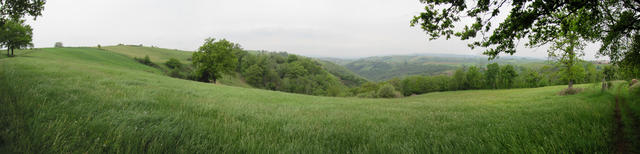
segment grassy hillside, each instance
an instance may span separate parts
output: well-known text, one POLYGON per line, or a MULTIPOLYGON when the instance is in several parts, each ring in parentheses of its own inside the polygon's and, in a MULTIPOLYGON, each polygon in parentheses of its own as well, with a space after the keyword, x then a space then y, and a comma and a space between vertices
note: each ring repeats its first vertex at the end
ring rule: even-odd
POLYGON ((193 52, 187 51, 176 50, 160 48, 129 45, 121 45, 117 46, 111 46, 103 47, 103 49, 126 55, 130 57, 136 57, 140 58, 145 57, 147 54, 153 62, 165 62, 172 58, 176 58, 183 62, 190 62, 191 57, 193 52))
POLYGON ((543 61, 538 59, 518 58, 508 57, 497 59, 493 61, 488 61, 487 57, 479 56, 440 55, 396 55, 392 56, 370 57, 356 60, 346 60, 326 59, 328 60, 343 63, 346 68, 370 80, 377 81, 382 81, 391 79, 395 77, 401 77, 413 75, 436 75, 449 73, 461 66, 466 65, 484 65, 495 62, 503 64, 520 64, 540 62, 543 61))
POLYGON ((56 48, 31 51, 18 51, 18 58, 0 58, 0 153, 16 152, 35 153, 242 153, 497 153, 610 153, 613 111, 612 96, 608 94, 601 95, 591 91, 571 96, 559 96, 555 94, 565 86, 528 89, 465 91, 433 93, 398 99, 367 99, 320 97, 196 82, 168 77, 121 54, 92 48, 56 48))
MULTIPOLYGON (((104 50, 110 51, 128 56, 132 58, 142 58, 148 55, 152 62, 156 63, 160 66, 164 67, 163 63, 167 61, 171 58, 175 58, 179 60, 184 64, 190 65, 193 52, 153 47, 149 47, 130 45, 120 45, 116 46, 111 46, 103 47, 104 50)), ((252 87, 249 85, 237 75, 229 75, 225 74, 218 82, 225 85, 237 86, 242 87, 252 87)))

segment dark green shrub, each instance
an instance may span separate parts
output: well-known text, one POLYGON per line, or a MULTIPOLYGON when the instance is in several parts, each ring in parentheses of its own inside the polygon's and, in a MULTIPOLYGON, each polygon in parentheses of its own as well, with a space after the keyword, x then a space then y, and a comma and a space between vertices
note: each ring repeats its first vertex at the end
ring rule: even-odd
POLYGON ((390 84, 385 84, 378 90, 377 95, 380 98, 392 98, 399 97, 399 92, 396 91, 394 87, 390 84))
POLYGON ((135 60, 143 64, 154 67, 158 67, 152 62, 151 61, 148 55, 147 54, 144 58, 140 58, 134 57, 135 60))
POLYGON ((169 76, 176 78, 180 78, 182 79, 186 78, 186 74, 185 76, 183 72, 182 73, 180 69, 173 69, 169 72, 169 76))
POLYGON ((178 69, 182 68, 182 64, 178 59, 174 58, 171 58, 164 64, 168 67, 172 69, 178 69))
POLYGON ((147 64, 152 64, 152 63, 148 55, 147 54, 144 58, 144 63, 147 64))

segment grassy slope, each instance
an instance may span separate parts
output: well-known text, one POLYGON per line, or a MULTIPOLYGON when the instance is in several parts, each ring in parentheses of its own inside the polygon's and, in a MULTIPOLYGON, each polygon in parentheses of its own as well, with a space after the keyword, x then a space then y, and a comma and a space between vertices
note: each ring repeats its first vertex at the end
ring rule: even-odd
POLYGON ((106 50, 115 52, 120 53, 126 55, 130 57, 135 57, 142 58, 146 56, 144 55, 149 55, 150 59, 154 62, 165 62, 172 58, 176 58, 183 62, 188 62, 192 55, 192 52, 176 50, 167 49, 159 48, 146 47, 126 45, 122 45, 120 46, 112 46, 102 47, 106 50))
MULTIPOLYGON (((148 55, 153 63, 157 63, 162 66, 162 64, 169 60, 171 58, 176 58, 184 64, 189 64, 191 63, 190 59, 193 52, 177 50, 139 46, 125 45, 121 45, 119 46, 112 46, 102 47, 106 50, 118 53, 132 57, 142 58, 148 55)), ((226 74, 222 76, 222 79, 218 80, 221 84, 234 86, 245 87, 252 87, 236 75, 226 75, 226 74)))
POLYGON ((70 152, 74 153, 117 152, 123 153, 162 152, 179 153, 216 152, 316 152, 320 153, 373 152, 386 153, 391 152, 442 153, 465 152, 469 153, 498 152, 520 153, 531 152, 609 152, 612 125, 612 97, 608 95, 597 95, 587 92, 579 95, 563 97, 555 94, 562 86, 528 89, 463 91, 434 93, 398 99, 367 99, 319 97, 195 82, 167 77, 122 55, 90 48, 66 48, 62 49, 44 49, 14 58, 0 58, 0 152, 55 153, 70 152))

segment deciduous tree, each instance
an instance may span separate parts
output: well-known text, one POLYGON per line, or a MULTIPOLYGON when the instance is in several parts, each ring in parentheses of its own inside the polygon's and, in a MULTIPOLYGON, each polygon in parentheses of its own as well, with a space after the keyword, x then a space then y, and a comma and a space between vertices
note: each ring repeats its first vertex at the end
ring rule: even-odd
POLYGON ((502 67, 500 72, 501 78, 501 82, 504 88, 512 88, 515 79, 518 75, 515 69, 512 65, 506 65, 502 67))
POLYGON ((6 47, 8 56, 14 56, 14 49, 19 49, 33 46, 32 42, 32 38, 33 34, 32 29, 29 25, 25 25, 23 20, 9 20, 4 23, 0 28, 0 45, 6 47))
POLYGON ((221 77, 223 73, 232 73, 236 67, 237 61, 236 57, 233 51, 241 49, 239 45, 231 42, 224 39, 217 41, 213 38, 209 38, 205 40, 205 42, 199 49, 197 52, 194 52, 192 58, 195 69, 196 75, 199 81, 208 82, 210 79, 214 84, 221 77))
POLYGON ((497 89, 497 85, 498 77, 500 72, 500 68, 498 63, 487 64, 487 70, 485 73, 486 80, 487 82, 487 86, 494 89, 497 89))
POLYGON ((475 66, 471 66, 467 71, 466 76, 467 81, 466 85, 471 89, 478 89, 482 88, 483 82, 484 80, 482 75, 479 69, 475 66))

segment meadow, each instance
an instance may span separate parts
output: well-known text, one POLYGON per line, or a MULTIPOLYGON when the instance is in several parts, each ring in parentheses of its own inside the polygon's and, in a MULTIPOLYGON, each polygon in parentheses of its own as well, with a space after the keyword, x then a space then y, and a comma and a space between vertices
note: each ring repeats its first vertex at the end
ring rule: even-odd
POLYGON ((190 81, 168 77, 155 68, 140 64, 125 54, 96 48, 45 48, 47 49, 20 50, 17 57, 0 59, 0 153, 14 152, 27 153, 257 153, 597 153, 609 153, 613 152, 614 112, 614 95, 610 92, 600 93, 599 88, 592 84, 577 85, 586 89, 584 93, 568 96, 558 96, 557 92, 567 86, 558 86, 524 89, 437 92, 395 99, 376 99, 321 97, 190 81))

